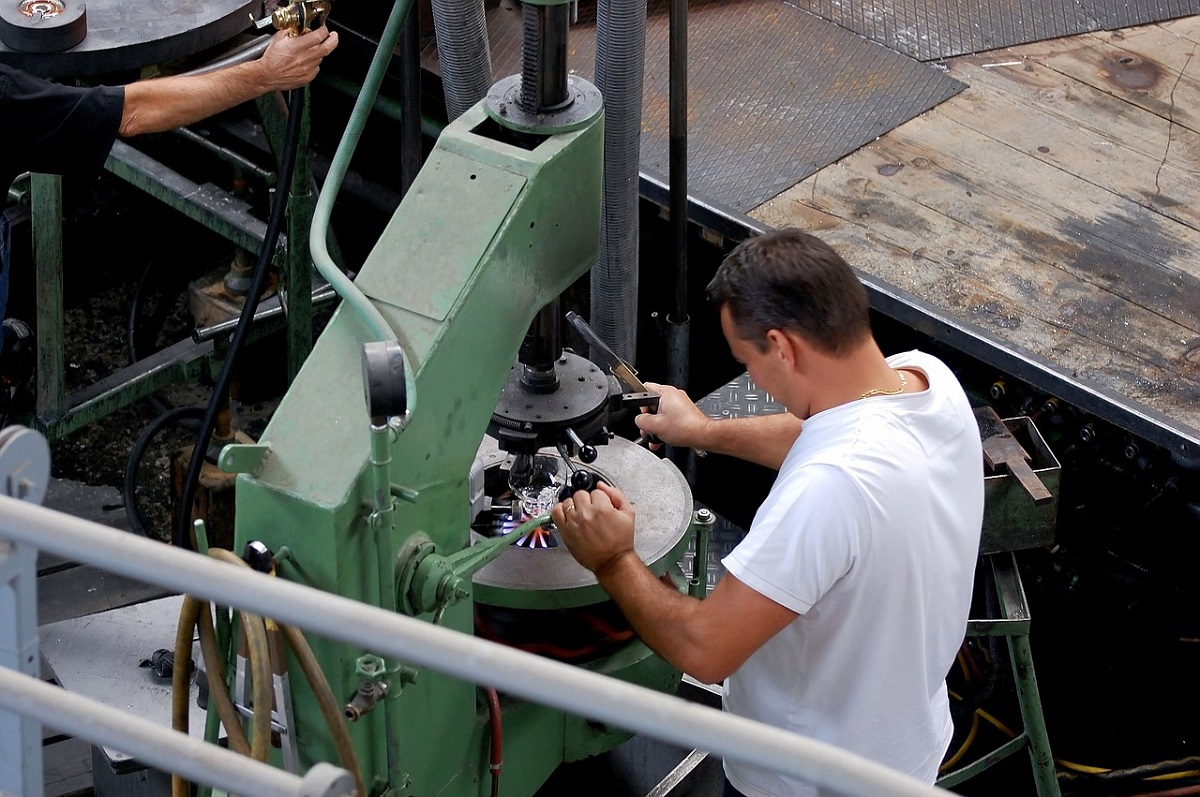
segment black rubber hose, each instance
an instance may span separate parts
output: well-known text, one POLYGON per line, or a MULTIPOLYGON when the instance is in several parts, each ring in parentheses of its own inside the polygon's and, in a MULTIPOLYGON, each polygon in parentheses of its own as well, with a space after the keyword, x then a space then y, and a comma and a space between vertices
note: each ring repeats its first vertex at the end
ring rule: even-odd
POLYGON ((266 233, 256 266, 251 287, 233 334, 202 423, 184 480, 172 542, 182 549, 193 550, 191 527, 192 508, 198 488, 199 478, 219 413, 228 390, 238 355, 249 331, 269 274, 274 251, 283 225, 299 142, 300 126, 304 100, 304 89, 292 90, 288 103, 288 118, 275 198, 269 215, 266 233))
MULTIPOLYGON (((126 343, 128 364, 133 365, 139 361, 140 357, 138 353, 136 340, 138 323, 148 282, 156 263, 152 260, 146 266, 136 286, 131 300, 126 323, 126 343)), ((157 393, 151 393, 144 398, 156 414, 166 414, 173 406, 157 393)), ((198 428, 199 419, 197 417, 195 427, 198 428)))
POLYGON ((122 488, 122 492, 126 514, 130 529, 146 537, 151 537, 148 531, 149 521, 137 502, 136 481, 141 462, 151 442, 162 429, 172 424, 186 426, 185 422, 190 420, 197 423, 204 417, 204 408, 187 406, 169 409, 159 415, 144 429, 135 442, 126 463, 122 488))

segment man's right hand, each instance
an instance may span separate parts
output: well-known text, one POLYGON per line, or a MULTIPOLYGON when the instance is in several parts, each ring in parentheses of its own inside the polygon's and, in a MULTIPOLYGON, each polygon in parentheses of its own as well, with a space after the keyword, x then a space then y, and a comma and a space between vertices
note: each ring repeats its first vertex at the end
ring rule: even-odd
POLYGON ((692 402, 685 392, 674 387, 647 382, 646 387, 660 396, 657 412, 644 411, 634 419, 643 436, 653 435, 667 444, 736 457, 778 470, 801 431, 803 421, 788 412, 718 420, 710 418, 692 402))
POLYGON ((706 447, 705 434, 712 420, 700 410, 684 391, 672 386, 646 382, 646 388, 660 396, 657 410, 652 412, 644 408, 642 413, 635 418, 635 423, 644 435, 653 435, 669 445, 702 449, 706 447))
POLYGON ((288 31, 280 31, 275 34, 258 62, 264 71, 264 78, 267 83, 266 90, 286 91, 307 85, 317 76, 322 60, 336 48, 338 43, 338 33, 330 31, 323 25, 299 35, 293 35, 288 31))

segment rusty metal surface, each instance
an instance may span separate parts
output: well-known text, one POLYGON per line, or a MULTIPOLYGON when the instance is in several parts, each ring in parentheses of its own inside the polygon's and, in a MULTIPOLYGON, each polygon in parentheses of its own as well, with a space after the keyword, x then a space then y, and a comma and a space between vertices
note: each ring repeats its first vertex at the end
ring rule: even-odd
MULTIPOLYGON (((867 41, 856 34, 777 0, 693 0, 689 6, 689 194, 704 196, 736 211, 747 211, 860 146, 959 92, 964 86, 938 70, 867 41)), ((648 10, 641 171, 668 174, 668 13, 666 0, 651 0, 648 10)), ((488 23, 494 76, 499 77, 520 72, 521 16, 519 8, 489 10, 488 23)), ((570 28, 568 68, 592 81, 595 73, 595 30, 589 19, 570 28)), ((423 52, 426 66, 435 70, 436 51, 430 43, 423 52)))
POLYGON ((790 0, 799 8, 807 10, 899 52, 924 61, 932 60, 1098 30, 1109 30, 1171 19, 1200 13, 1200 0, 1062 0, 937 0, 866 0, 860 3, 841 0, 790 0))

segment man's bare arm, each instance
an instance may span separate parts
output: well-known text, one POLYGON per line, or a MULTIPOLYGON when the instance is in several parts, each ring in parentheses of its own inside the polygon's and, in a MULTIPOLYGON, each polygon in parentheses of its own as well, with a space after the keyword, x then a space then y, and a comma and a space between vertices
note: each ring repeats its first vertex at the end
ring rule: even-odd
POLYGON ((653 650, 676 667, 698 679, 710 683, 719 682, 737 669, 754 651, 797 617, 796 613, 759 594, 731 576, 726 576, 703 602, 679 593, 654 576, 633 550, 634 510, 619 490, 603 485, 593 493, 581 491, 552 509, 551 515, 568 549, 582 565, 592 571, 603 588, 614 599, 642 640, 653 650))
POLYGON ((119 133, 122 137, 169 130, 196 122, 272 91, 293 89, 307 84, 316 77, 321 61, 337 47, 338 35, 322 27, 298 36, 290 36, 284 31, 277 33, 261 57, 256 60, 197 75, 181 75, 137 81, 125 87, 125 97, 119 133))
POLYGON ((778 470, 801 430, 802 420, 788 413, 716 420, 705 415, 684 392, 671 386, 647 383, 648 388, 660 395, 658 413, 642 413, 634 421, 646 433, 655 435, 668 444, 735 456, 773 469, 778 470))

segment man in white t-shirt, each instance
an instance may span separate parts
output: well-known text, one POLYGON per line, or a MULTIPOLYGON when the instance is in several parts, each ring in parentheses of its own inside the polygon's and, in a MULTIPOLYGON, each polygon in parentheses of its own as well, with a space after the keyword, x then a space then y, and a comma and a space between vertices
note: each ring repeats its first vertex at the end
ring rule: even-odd
MULTIPOLYGON (((979 431, 961 387, 944 363, 916 350, 885 359, 871 335, 866 292, 849 266, 828 245, 798 230, 784 229, 746 240, 725 259, 708 288, 733 355, 745 365, 753 381, 789 409, 787 414, 712 421, 675 387, 651 385, 660 395, 659 412, 638 417, 639 428, 673 445, 731 454, 780 471, 744 540, 723 560, 727 573, 703 602, 676 592, 654 577, 633 551, 634 509, 619 490, 603 484, 596 492, 578 492, 551 510, 566 546, 616 601, 642 639, 664 659, 703 682, 725 681, 725 709, 832 744, 932 783, 953 733, 945 679, 965 632, 983 513, 983 465, 979 431)), ((735 761, 725 761, 726 796, 787 797, 819 793, 809 784, 735 761)))

